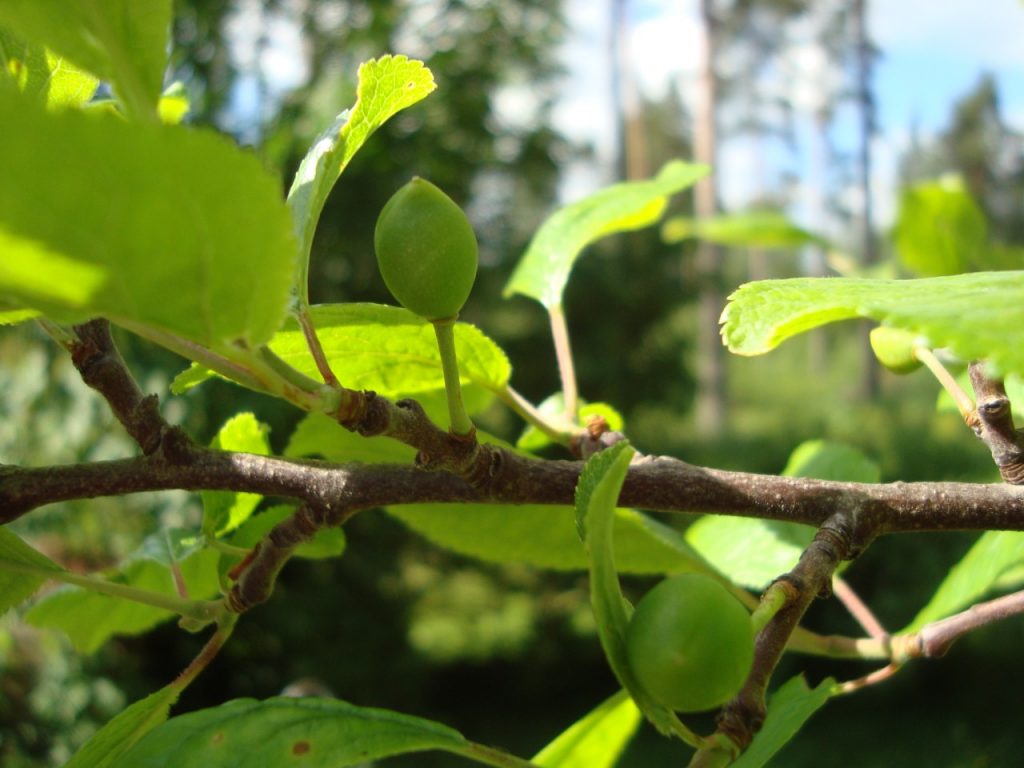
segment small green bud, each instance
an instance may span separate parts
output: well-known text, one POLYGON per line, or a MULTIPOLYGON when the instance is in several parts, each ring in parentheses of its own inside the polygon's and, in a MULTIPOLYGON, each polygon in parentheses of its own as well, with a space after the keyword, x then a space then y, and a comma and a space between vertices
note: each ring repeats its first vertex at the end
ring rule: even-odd
POLYGON ((899 374, 906 374, 912 372, 921 366, 921 362, 916 358, 915 349, 918 345, 916 335, 903 329, 884 326, 878 326, 870 331, 870 344, 877 359, 881 364, 894 373, 899 374))
POLYGON ((457 316, 468 297, 474 283, 478 264, 478 244, 470 223, 464 212, 443 192, 429 181, 415 177, 391 197, 382 210, 376 223, 374 242, 379 269, 387 287, 402 306, 428 320, 434 321, 457 316))

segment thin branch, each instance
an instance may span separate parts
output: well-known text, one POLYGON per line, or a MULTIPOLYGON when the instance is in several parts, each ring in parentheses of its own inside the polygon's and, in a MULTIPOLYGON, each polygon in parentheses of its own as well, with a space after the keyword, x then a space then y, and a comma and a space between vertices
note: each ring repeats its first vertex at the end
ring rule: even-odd
POLYGON ((974 605, 959 613, 925 626, 914 635, 909 636, 905 645, 907 655, 911 658, 916 657, 935 658, 943 656, 956 641, 967 633, 996 622, 1024 613, 1024 591, 1020 591, 974 605))
POLYGON ((861 599, 848 583, 839 576, 835 576, 832 583, 833 593, 871 638, 886 639, 889 635, 872 611, 861 599))
POLYGON ((988 377, 982 363, 974 362, 968 368, 971 382, 976 394, 977 404, 975 423, 971 425, 979 438, 987 445, 1003 479, 1015 485, 1024 484, 1024 435, 1015 429, 1010 401, 1006 394, 1002 381, 988 377))
POLYGON ((575 423, 578 407, 578 391, 570 343, 570 339, 564 312, 561 306, 555 305, 548 309, 551 328, 562 386, 565 419, 571 423, 575 423))

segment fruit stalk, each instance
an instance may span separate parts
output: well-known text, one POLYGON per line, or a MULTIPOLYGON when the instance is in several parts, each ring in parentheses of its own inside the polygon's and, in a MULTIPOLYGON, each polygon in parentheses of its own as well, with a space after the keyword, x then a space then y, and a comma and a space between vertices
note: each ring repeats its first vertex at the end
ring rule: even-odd
POLYGON ((451 433, 460 436, 469 436, 474 430, 474 426, 465 409, 461 393, 460 376, 457 361, 454 336, 454 326, 456 317, 432 321, 439 349, 447 399, 451 433))

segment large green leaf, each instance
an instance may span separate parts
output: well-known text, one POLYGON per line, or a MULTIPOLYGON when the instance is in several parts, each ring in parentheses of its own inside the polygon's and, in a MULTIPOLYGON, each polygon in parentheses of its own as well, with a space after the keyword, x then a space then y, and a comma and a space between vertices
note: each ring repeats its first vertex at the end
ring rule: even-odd
POLYGON ((904 190, 901 196, 899 215, 892 235, 900 261, 911 270, 922 276, 934 276, 958 274, 978 267, 987 248, 987 226, 984 215, 967 191, 962 181, 955 177, 938 181, 922 183, 904 190))
MULTIPOLYGON (((238 527, 252 515, 262 498, 260 494, 228 491, 203 491, 201 495, 203 506, 203 532, 209 536, 219 536, 238 527)), ((252 413, 238 413, 223 425, 210 446, 215 449, 263 455, 271 453, 268 439, 269 427, 258 421, 252 413)))
MULTIPOLYGON (((312 307, 312 318, 323 347, 333 370, 345 386, 356 389, 370 389, 390 399, 443 389, 443 373, 433 326, 405 309, 378 304, 343 304, 312 307)), ((458 322, 455 327, 456 347, 461 380, 465 385, 475 384, 493 391, 503 389, 512 373, 508 360, 498 346, 474 326, 458 322)), ((302 333, 294 323, 289 323, 270 343, 271 349, 292 366, 311 376, 316 376, 316 369, 302 333)))
POLYGON ((325 131, 318 136, 298 168, 288 195, 288 203, 292 211, 300 255, 297 288, 303 303, 308 303, 308 259, 317 223, 324 204, 337 179, 356 152, 380 126, 398 112, 420 101, 436 88, 432 73, 419 61, 402 56, 388 55, 362 63, 358 73, 357 100, 352 108, 341 113, 325 131))
POLYGON ((641 716, 633 701, 625 691, 619 691, 563 732, 532 759, 533 763, 544 768, 613 768, 639 725, 641 716))
POLYGON ((110 81, 130 112, 155 116, 155 108, 161 92, 168 51, 172 4, 170 0, 75 0, 3 0, 0 4, 0 22, 32 41, 42 44, 102 79, 110 81))
POLYGON ((679 216, 668 219, 662 227, 662 238, 669 243, 676 243, 691 238, 698 238, 723 245, 753 248, 780 249, 800 248, 810 244, 826 245, 826 241, 796 225, 783 214, 775 211, 751 211, 734 214, 726 214, 698 219, 679 216))
POLYGON ((835 692, 834 680, 826 679, 815 688, 810 689, 801 675, 789 680, 769 697, 767 717, 763 726, 742 756, 733 764, 734 768, 760 768, 768 763, 771 759, 785 744, 791 740, 813 714, 822 707, 835 692))
POLYGON ((0 616, 30 597, 37 591, 47 579, 46 571, 58 572, 64 569, 27 544, 20 538, 5 527, 0 527, 0 616))
POLYGON ((996 588, 1012 588, 1024 583, 1024 533, 1008 531, 990 531, 981 535, 964 557, 950 570, 929 602, 917 615, 904 631, 916 631, 926 624, 953 614, 969 606, 996 588))
POLYGON ((547 308, 561 305, 563 292, 575 261, 586 246, 610 234, 644 228, 659 220, 667 205, 668 197, 690 186, 708 173, 708 167, 675 160, 665 165, 654 179, 616 184, 560 209, 550 216, 538 230, 504 290, 506 296, 517 293, 536 299, 547 308))
POLYGON ((93 735, 63 768, 109 768, 129 749, 151 730, 167 720, 170 708, 176 702, 181 690, 173 686, 166 686, 129 706, 93 735))
POLYGON ((173 718, 152 731, 114 764, 113 768, 276 768, 283 766, 305 765, 338 768, 360 765, 389 756, 427 750, 440 750, 461 753, 469 749, 470 743, 456 731, 437 723, 384 710, 357 707, 343 701, 309 698, 274 698, 263 701, 243 699, 173 718))
POLYGON ((788 338, 828 323, 862 316, 924 336, 931 347, 948 347, 963 360, 986 359, 1003 373, 1024 372, 1024 271, 1009 272, 987 272, 910 280, 888 280, 841 278, 801 278, 786 280, 770 280, 744 284, 732 295, 723 315, 723 337, 730 350, 746 356, 766 353, 788 338))
POLYGON ((91 99, 99 82, 94 76, 76 67, 64 58, 47 50, 41 45, 23 40, 4 29, 0 29, 0 78, 7 76, 11 78, 19 90, 51 108, 80 106, 91 99))
MULTIPOLYGON (((84 653, 92 653, 112 636, 119 634, 140 634, 176 616, 170 611, 125 599, 109 596, 78 587, 63 587, 45 596, 25 615, 28 622, 37 626, 58 629, 64 632, 78 650, 84 653)), ((171 571, 171 563, 176 562, 192 599, 208 598, 217 594, 219 586, 217 571, 218 552, 207 549, 197 549, 190 539, 191 533, 183 531, 155 533, 115 571, 104 574, 110 581, 165 595, 176 595, 174 576, 171 571)))
MULTIPOLYGON (((792 568, 813 538, 814 528, 786 522, 727 516, 706 515, 689 527, 685 535, 686 541, 704 558, 736 584, 759 590, 764 588, 779 576, 792 568)), ((787 476, 858 482, 877 483, 881 477, 877 465, 853 447, 821 441, 809 441, 802 444, 793 452, 783 473, 787 476)))
POLYGON ((48 113, 18 94, 0 88, 4 140, 0 144, 0 300, 13 305, 39 309, 61 321, 77 321, 100 314, 129 327, 162 329, 210 346, 238 339, 255 346, 269 339, 285 316, 294 263, 294 246, 287 209, 280 198, 278 182, 265 172, 256 158, 237 149, 224 136, 172 126, 130 124, 110 114, 48 113))

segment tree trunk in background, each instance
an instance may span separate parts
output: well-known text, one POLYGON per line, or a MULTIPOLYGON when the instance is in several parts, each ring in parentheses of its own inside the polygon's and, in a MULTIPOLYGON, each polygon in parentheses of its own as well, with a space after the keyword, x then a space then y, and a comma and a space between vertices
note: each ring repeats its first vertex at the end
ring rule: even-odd
MULTIPOLYGON (((860 148, 859 155, 860 185, 862 198, 861 225, 861 251, 862 264, 866 267, 876 263, 877 257, 873 227, 873 213, 871 183, 872 166, 871 143, 874 127, 874 105, 871 88, 872 53, 867 33, 867 0, 854 0, 851 15, 856 53, 856 70, 857 100, 860 118, 860 148)), ((865 400, 875 397, 878 392, 878 366, 865 332, 862 342, 862 370, 858 395, 865 400)))
POLYGON ((612 0, 612 17, 610 46, 614 103, 616 108, 619 143, 618 178, 628 180, 646 179, 650 174, 648 154, 641 103, 637 89, 630 54, 628 12, 628 0, 612 0))
MULTIPOLYGON (((696 429, 701 436, 712 437, 720 434, 724 426, 726 409, 726 381, 724 352, 719 333, 719 318, 724 304, 718 278, 722 260, 721 248, 702 239, 697 246, 695 270, 699 286, 697 322, 695 420, 696 429)), ((694 153, 696 161, 712 166, 712 173, 695 186, 695 214, 698 218, 716 215, 717 209, 717 193, 715 180, 716 142, 716 82, 714 62, 717 27, 711 0, 701 0, 702 29, 705 39, 704 54, 694 121, 694 153)))

